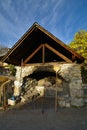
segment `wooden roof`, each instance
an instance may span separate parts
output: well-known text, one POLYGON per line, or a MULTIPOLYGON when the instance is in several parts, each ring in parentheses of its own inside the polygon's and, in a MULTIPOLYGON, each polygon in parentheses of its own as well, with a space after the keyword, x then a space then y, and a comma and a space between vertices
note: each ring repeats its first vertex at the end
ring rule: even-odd
POLYGON ((84 60, 84 58, 78 54, 69 47, 66 45, 60 40, 50 33, 37 23, 34 23, 30 28, 17 42, 9 51, 1 60, 3 62, 5 62, 16 65, 21 65, 21 60, 23 63, 23 64, 40 63, 57 62, 63 62, 72 63, 76 61, 78 63, 82 63, 84 60))

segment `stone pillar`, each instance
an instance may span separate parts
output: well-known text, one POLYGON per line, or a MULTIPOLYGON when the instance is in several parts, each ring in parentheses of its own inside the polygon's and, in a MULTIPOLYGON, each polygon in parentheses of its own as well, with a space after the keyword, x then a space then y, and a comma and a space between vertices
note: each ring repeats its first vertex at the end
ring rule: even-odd
POLYGON ((21 87, 23 82, 23 79, 24 77, 29 75, 33 73, 36 68, 33 66, 24 66, 26 67, 22 66, 22 67, 17 66, 16 69, 16 81, 14 81, 14 87, 15 85, 14 90, 14 96, 19 96, 21 91, 21 87))
POLYGON ((73 63, 75 64, 65 64, 61 65, 61 69, 59 73, 68 83, 69 90, 69 94, 70 96, 69 95, 70 105, 73 106, 79 107, 84 105, 83 92, 82 85, 81 70, 80 65, 73 63))
POLYGON ((71 105, 73 106, 80 107, 84 105, 84 101, 83 97, 84 93, 83 94, 82 84, 81 71, 80 65, 73 65, 70 73, 71 75, 71 77, 69 85, 71 100, 71 105))

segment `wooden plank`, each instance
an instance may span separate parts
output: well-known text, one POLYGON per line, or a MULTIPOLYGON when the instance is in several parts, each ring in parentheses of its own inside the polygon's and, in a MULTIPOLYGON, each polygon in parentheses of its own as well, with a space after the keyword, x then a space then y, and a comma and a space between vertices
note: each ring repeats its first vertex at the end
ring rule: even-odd
POLYGON ((45 47, 46 47, 54 53, 59 56, 67 62, 72 63, 72 61, 59 52, 52 47, 46 43, 45 42, 45 47))
POLYGON ((45 45, 43 44, 42 56, 42 63, 45 63, 45 45))
POLYGON ((30 56, 29 54, 29 58, 28 56, 24 61, 23 64, 26 64, 37 52, 43 47, 42 43, 30 56))
POLYGON ((62 62, 45 62, 45 64, 41 63, 30 63, 26 64, 28 63, 24 64, 24 66, 38 66, 36 67, 41 66, 52 66, 57 65, 61 64, 59 65, 64 64, 69 64, 67 63, 66 62, 67 61, 62 62))

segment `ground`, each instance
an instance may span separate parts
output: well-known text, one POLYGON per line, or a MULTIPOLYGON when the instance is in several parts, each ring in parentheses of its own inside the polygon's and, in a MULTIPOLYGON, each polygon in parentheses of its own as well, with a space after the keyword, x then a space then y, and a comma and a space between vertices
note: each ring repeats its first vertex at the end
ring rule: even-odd
POLYGON ((87 130, 87 107, 77 108, 58 108, 58 110, 56 113, 54 107, 53 108, 49 107, 50 108, 44 107, 41 108, 41 106, 37 107, 38 105, 33 103, 33 107, 32 104, 28 104, 18 108, 7 111, 2 112, 1 110, 0 115, 0 130, 87 130), (44 108, 44 112, 43 110, 42 108, 44 108), (29 106, 31 105, 32 107, 29 106))

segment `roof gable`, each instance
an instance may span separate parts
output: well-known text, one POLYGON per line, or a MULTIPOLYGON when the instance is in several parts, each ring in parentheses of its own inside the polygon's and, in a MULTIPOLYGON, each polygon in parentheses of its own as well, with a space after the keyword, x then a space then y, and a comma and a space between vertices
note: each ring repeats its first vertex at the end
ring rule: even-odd
POLYGON ((18 41, 10 50, 1 60, 3 62, 5 62, 17 65, 21 65, 21 60, 23 60, 23 64, 37 63, 54 62, 66 62, 71 63, 75 61, 77 61, 77 63, 82 63, 84 60, 85 59, 70 48, 57 38, 37 23, 34 23, 31 27, 18 41))

